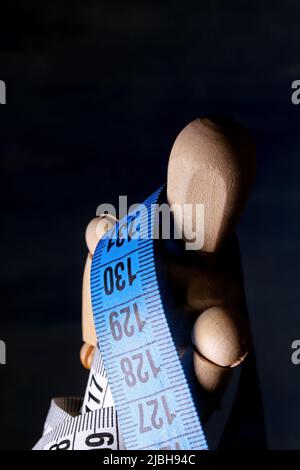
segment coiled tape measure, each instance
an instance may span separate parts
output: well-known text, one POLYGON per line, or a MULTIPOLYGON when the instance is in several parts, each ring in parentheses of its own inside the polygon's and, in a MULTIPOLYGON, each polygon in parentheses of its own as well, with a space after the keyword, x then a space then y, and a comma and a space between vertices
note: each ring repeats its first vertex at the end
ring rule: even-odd
POLYGON ((59 398, 52 399, 49 411, 44 425, 43 436, 32 450, 86 450, 103 449, 120 450, 125 449, 124 442, 117 421, 117 415, 100 352, 98 347, 95 352, 86 390, 84 399, 75 397, 59 398))
POLYGON ((157 203, 162 187, 142 204, 108 231, 99 242, 93 256, 91 271, 91 293, 95 327, 100 349, 96 351, 84 400, 75 399, 69 404, 53 401, 45 424, 44 435, 34 449, 109 448, 113 449, 142 450, 202 450, 207 449, 207 444, 185 375, 171 335, 162 302, 156 274, 153 233, 155 229, 157 203), (81 415, 72 414, 70 406, 81 407, 81 415))

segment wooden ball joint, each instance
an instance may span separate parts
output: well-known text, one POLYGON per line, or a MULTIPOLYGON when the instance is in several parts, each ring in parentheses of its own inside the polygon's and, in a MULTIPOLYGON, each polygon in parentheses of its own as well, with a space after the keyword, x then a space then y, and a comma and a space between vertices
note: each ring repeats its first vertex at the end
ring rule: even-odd
POLYGON ((195 351, 193 356, 195 373, 199 382, 203 388, 210 392, 215 391, 220 387, 223 381, 225 384, 230 376, 230 369, 240 364, 247 354, 249 345, 247 320, 233 309, 225 307, 211 307, 203 312, 196 320, 192 333, 192 342, 195 351))
MULTIPOLYGON (((183 129, 176 139, 169 158, 167 192, 169 204, 195 204, 200 203, 204 205, 204 244, 198 256, 205 260, 204 267, 198 271, 185 272, 183 277, 187 280, 187 305, 193 310, 199 313, 192 332, 192 340, 194 347, 194 366, 196 375, 203 388, 210 392, 217 391, 229 378, 231 369, 242 362, 249 350, 249 328, 244 314, 243 281, 239 264, 235 265, 234 259, 238 258, 237 247, 232 248, 231 241, 236 223, 248 196, 254 179, 256 163, 254 143, 248 133, 242 126, 227 118, 212 118, 196 119, 183 129)), ((180 270, 177 266, 177 277, 180 270)))
POLYGON ((80 359, 82 364, 85 368, 90 369, 94 353, 94 349, 97 343, 97 338, 94 325, 91 298, 90 281, 90 277, 92 261, 92 257, 96 248, 98 242, 107 231, 112 228, 116 221, 111 215, 104 215, 103 216, 97 217, 91 220, 86 229, 85 237, 87 246, 89 250, 85 265, 83 277, 82 296, 82 335, 84 343, 80 352, 80 359))
MULTIPOLYGON (((186 291, 186 306, 196 318, 191 334, 191 340, 194 350, 194 366, 196 377, 203 388, 211 393, 221 389, 228 379, 231 369, 243 361, 249 349, 249 330, 243 309, 243 284, 241 272, 231 261, 231 241, 234 228, 249 193, 255 172, 255 148, 246 130, 229 119, 211 118, 195 119, 183 129, 176 139, 172 148, 168 168, 167 195, 169 204, 204 204, 204 244, 200 251, 192 255, 205 260, 204 267, 187 269, 180 266, 173 266, 171 271, 178 283, 184 284, 186 291)), ((90 367, 96 340, 91 304, 89 277, 92 257, 98 240, 116 222, 109 216, 91 220, 86 231, 86 240, 89 250, 83 278, 83 302, 82 306, 83 324, 83 341, 86 343, 81 350, 81 361, 86 368, 90 367)), ((186 309, 182 308, 182 315, 186 315, 186 309)), ((175 224, 183 221, 176 221, 175 213, 175 224)))

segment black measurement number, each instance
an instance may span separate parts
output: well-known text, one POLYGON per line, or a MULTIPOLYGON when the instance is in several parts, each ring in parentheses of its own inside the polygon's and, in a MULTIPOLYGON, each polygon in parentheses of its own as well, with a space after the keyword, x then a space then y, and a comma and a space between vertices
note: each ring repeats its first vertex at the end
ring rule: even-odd
POLYGON ((136 385, 138 381, 142 383, 148 382, 149 378, 149 373, 147 370, 143 370, 144 368, 144 355, 145 353, 147 364, 145 367, 149 369, 149 365, 150 367, 151 373, 155 379, 161 370, 161 368, 155 366, 151 353, 150 349, 147 349, 144 354, 140 353, 132 355, 131 358, 125 357, 120 362, 121 367, 126 383, 130 388, 136 385))
POLYGON ((128 217, 126 221, 120 224, 116 224, 116 227, 113 233, 114 236, 108 240, 107 249, 108 253, 112 247, 115 246, 118 248, 121 247, 126 239, 130 242, 134 237, 135 239, 139 232, 139 221, 137 224, 139 213, 134 216, 128 217))
POLYGON ((127 282, 131 286, 136 278, 136 273, 135 275, 132 271, 131 257, 128 257, 125 263, 121 261, 116 264, 114 268, 110 266, 106 267, 104 271, 103 277, 104 283, 104 289, 107 296, 113 294, 114 290, 122 291, 126 286, 127 282))
POLYGON ((70 446, 71 443, 69 439, 64 439, 57 443, 52 445, 49 449, 50 450, 68 450, 70 446))
POLYGON ((141 332, 146 322, 141 320, 137 304, 133 303, 132 307, 128 306, 124 308, 122 308, 119 312, 115 311, 111 312, 109 318, 110 327, 113 337, 115 341, 120 341, 124 336, 130 337, 134 335, 136 329, 134 324, 130 324, 130 319, 133 313, 137 330, 141 332))
POLYGON ((96 434, 91 434, 87 437, 85 442, 88 447, 97 448, 97 447, 101 447, 105 444, 110 447, 114 442, 114 438, 113 434, 109 433, 94 433, 96 434), (105 439, 107 439, 106 443, 105 439))
MULTIPOLYGON (((87 436, 85 442, 86 446, 92 448, 102 447, 105 444, 110 447, 114 442, 114 435, 110 433, 95 433, 87 436)), ((49 449, 50 450, 68 450, 70 447, 71 443, 69 439, 64 439, 59 442, 52 445, 49 449)))
MULTIPOLYGON (((98 383, 94 374, 92 374, 92 375, 89 386, 88 395, 88 402, 90 402, 90 400, 98 405, 100 405, 101 401, 97 396, 97 394, 101 394, 103 393, 103 389, 98 383)), ((87 412, 91 411, 91 409, 86 405, 85 407, 87 412)))
POLYGON ((175 413, 171 413, 167 403, 166 397, 163 395, 160 400, 158 399, 148 400, 145 404, 141 403, 138 404, 140 424, 139 427, 140 433, 145 433, 153 430, 154 429, 160 429, 166 424, 171 425, 175 417, 175 413), (149 407, 152 411, 150 420, 149 424, 145 422, 145 416, 148 416, 148 413, 145 413, 144 407, 149 407))

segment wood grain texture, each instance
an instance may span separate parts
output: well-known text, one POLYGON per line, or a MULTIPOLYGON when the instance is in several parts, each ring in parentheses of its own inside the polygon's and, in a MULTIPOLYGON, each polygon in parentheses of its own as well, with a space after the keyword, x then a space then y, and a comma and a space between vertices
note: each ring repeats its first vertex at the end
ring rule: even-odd
MULTIPOLYGON (((255 147, 251 138, 247 131, 240 125, 228 118, 215 117, 194 120, 181 131, 174 143, 169 160, 167 192, 169 205, 203 204, 205 210, 204 245, 202 251, 212 252, 216 251, 222 243, 232 232, 249 193, 255 173, 255 147)), ((193 230, 197 228, 192 220, 193 230)))
MULTIPOLYGON (((179 259, 171 258, 165 260, 168 276, 173 284, 175 296, 181 299, 176 309, 177 320, 176 324, 183 325, 182 337, 177 342, 177 350, 183 355, 192 341, 195 348, 194 357, 195 374, 205 390, 214 392, 223 388, 230 377, 231 368, 241 363, 246 355, 250 344, 248 323, 244 315, 244 296, 242 275, 239 264, 235 263, 238 247, 233 241, 234 228, 249 193, 255 172, 255 147, 247 131, 241 126, 228 118, 214 117, 194 120, 183 129, 176 139, 171 151, 168 168, 167 194, 169 205, 191 204, 194 210, 196 204, 203 204, 205 212, 204 223, 204 248, 197 252, 189 252, 179 259)), ((89 279, 92 256, 99 239, 114 222, 109 216, 103 219, 96 218, 91 221, 86 230, 86 241, 90 252, 86 262, 83 283, 83 340, 94 347, 97 341, 92 314, 89 279)), ((196 227, 193 211, 189 219, 184 219, 183 224, 191 224, 194 232, 196 227)), ((177 220, 174 214, 175 223, 182 223, 182 219, 177 220)))

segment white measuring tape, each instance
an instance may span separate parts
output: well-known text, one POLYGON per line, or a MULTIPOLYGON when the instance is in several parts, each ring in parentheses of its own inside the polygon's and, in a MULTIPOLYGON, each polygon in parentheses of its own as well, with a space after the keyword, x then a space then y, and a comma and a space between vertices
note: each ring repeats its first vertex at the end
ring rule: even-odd
POLYGON ((95 327, 100 348, 95 355, 84 400, 69 400, 69 404, 53 401, 46 423, 46 433, 34 448, 47 450, 104 448, 115 449, 125 449, 194 450, 207 449, 206 439, 170 331, 161 298, 156 274, 153 236, 157 204, 161 188, 134 211, 114 226, 99 242, 93 256, 91 272, 91 293, 95 327), (76 406, 82 406, 82 414, 73 416, 76 406))
POLYGON ((105 449, 120 450, 125 449, 123 439, 118 426, 116 411, 99 349, 97 348, 95 352, 86 390, 84 399, 73 397, 53 399, 45 422, 43 436, 32 450, 84 450, 105 449))

